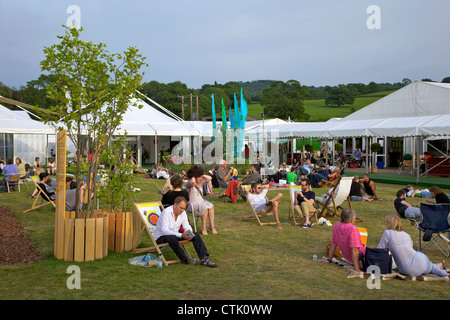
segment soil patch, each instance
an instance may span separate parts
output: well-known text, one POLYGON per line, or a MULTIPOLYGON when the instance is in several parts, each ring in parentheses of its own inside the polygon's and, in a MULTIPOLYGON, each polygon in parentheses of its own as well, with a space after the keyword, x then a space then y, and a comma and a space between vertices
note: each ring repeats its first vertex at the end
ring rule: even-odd
POLYGON ((23 227, 14 213, 11 209, 5 206, 0 206, 0 265, 5 265, 20 264, 42 260, 42 258, 38 249, 34 246, 33 242, 28 233, 23 227))

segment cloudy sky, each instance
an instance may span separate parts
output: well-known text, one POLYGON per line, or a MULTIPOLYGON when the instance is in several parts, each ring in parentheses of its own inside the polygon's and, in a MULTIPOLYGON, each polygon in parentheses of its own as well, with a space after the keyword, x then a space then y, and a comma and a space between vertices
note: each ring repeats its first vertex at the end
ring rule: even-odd
POLYGON ((111 52, 123 52, 128 46, 136 46, 147 59, 145 82, 153 80, 165 83, 181 80, 191 88, 198 88, 207 83, 266 79, 287 81, 293 78, 305 85, 336 85, 341 83, 400 82, 404 78, 419 80, 427 77, 438 82, 450 75, 450 1, 446 0, 340 0, 154 0, 102 0, 79 1, 75 0, 0 0, 0 28, 1 32, 0 67, 0 81, 9 86, 17 87, 38 78, 41 73, 39 64, 43 59, 43 48, 58 42, 57 36, 64 33, 63 27, 74 12, 66 12, 70 4, 79 6, 83 40, 105 43, 111 52), (376 5, 380 11, 367 10, 372 5, 376 5))

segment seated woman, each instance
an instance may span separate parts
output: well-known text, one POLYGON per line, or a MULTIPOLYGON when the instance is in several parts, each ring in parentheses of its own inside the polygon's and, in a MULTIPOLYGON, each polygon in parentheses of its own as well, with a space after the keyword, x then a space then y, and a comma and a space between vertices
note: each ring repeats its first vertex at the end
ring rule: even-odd
POLYGON ((183 196, 189 203, 189 195, 187 191, 182 189, 183 184, 183 180, 181 176, 179 175, 175 175, 170 178, 170 183, 173 189, 163 194, 162 199, 161 201, 164 207, 167 207, 173 205, 175 200, 178 196, 183 196))
POLYGON ((214 207, 212 203, 203 199, 203 185, 208 183, 212 178, 204 173, 203 169, 195 165, 194 165, 188 170, 187 175, 188 180, 186 183, 186 187, 189 195, 189 199, 188 212, 194 212, 198 213, 201 217, 202 223, 202 234, 207 236, 206 221, 208 218, 210 222, 210 229, 213 234, 218 234, 214 226, 214 207))
POLYGON ((386 228, 378 245, 378 248, 388 248, 393 256, 398 269, 402 274, 410 276, 419 276, 423 274, 430 273, 443 277, 449 275, 444 269, 446 268, 445 261, 438 264, 432 264, 426 255, 413 249, 413 242, 409 234, 403 231, 402 223, 400 219, 397 215, 392 214, 385 217, 385 222, 386 228))
POLYGON ((33 169, 34 171, 34 175, 38 175, 42 172, 44 171, 44 170, 40 162, 40 158, 36 156, 33 169))
POLYGON ((50 175, 55 175, 56 173, 56 163, 53 158, 49 158, 47 166, 47 173, 50 175))
MULTIPOLYGON (((450 199, 449 198, 439 187, 435 186, 432 186, 429 191, 434 198, 435 198, 436 204, 445 203, 450 203, 450 199)), ((425 200, 429 203, 433 203, 433 202, 429 200, 425 200)))

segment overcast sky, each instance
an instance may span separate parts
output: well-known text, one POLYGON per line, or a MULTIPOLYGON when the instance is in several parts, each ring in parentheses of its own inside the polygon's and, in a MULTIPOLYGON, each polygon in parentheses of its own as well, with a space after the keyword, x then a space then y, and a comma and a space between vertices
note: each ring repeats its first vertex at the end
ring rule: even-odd
POLYGON ((71 4, 80 7, 81 26, 85 29, 81 38, 89 41, 105 43, 110 52, 123 52, 128 46, 136 46, 148 60, 144 82, 154 80, 165 83, 180 81, 196 89, 207 83, 235 81, 270 80, 299 80, 301 84, 313 86, 377 82, 400 82, 404 78, 419 80, 427 77, 438 82, 450 75, 450 0, 376 0, 372 1, 358 0, 172 0, 86 1, 0 0, 0 28, 1 32, 0 67, 0 81, 9 86, 19 87, 27 82, 38 78, 41 73, 39 64, 43 59, 43 48, 58 42, 57 36, 64 33, 62 26, 72 14, 66 11, 71 4), (372 5, 378 6, 380 12, 366 10, 372 5), (377 26, 381 29, 370 29, 367 25, 368 20, 370 26, 377 26))

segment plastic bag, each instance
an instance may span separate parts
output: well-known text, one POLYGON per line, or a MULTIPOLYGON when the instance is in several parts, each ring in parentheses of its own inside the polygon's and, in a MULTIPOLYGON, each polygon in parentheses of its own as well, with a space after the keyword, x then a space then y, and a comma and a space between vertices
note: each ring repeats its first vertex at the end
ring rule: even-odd
POLYGON ((154 255, 149 253, 149 254, 142 256, 134 257, 129 259, 128 262, 129 264, 137 266, 148 267, 155 265, 156 265, 157 259, 158 258, 154 255), (148 263, 150 262, 151 264, 148 263))

